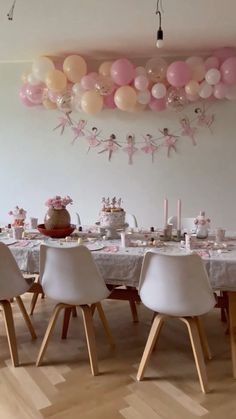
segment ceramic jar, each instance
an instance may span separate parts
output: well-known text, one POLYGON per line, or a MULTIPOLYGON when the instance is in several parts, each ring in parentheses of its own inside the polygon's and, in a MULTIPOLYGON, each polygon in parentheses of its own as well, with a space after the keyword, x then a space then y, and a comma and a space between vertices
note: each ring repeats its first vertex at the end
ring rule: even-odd
POLYGON ((57 229, 62 229, 70 227, 70 215, 66 208, 58 209, 53 208, 49 208, 45 216, 44 221, 45 228, 48 230, 57 229))

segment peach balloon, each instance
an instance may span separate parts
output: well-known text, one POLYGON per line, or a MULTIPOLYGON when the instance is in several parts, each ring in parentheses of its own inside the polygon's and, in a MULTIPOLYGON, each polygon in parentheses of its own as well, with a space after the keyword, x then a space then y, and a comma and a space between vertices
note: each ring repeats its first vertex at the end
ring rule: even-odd
POLYGON ((53 91, 61 91, 65 89, 67 84, 67 80, 65 75, 62 71, 58 70, 52 70, 47 74, 46 79, 45 81, 48 88, 53 91))
POLYGON ((57 108, 57 107, 56 103, 54 103, 49 99, 48 98, 44 100, 43 101, 42 103, 45 108, 45 109, 50 110, 58 109, 57 108))
POLYGON ((187 95, 193 96, 197 94, 198 94, 199 90, 200 90, 200 86, 198 82, 195 80, 191 80, 186 84, 185 89, 185 91, 187 95))
POLYGON ((86 75, 87 71, 87 66, 86 62, 83 57, 82 57, 78 55, 72 55, 67 57, 64 61, 63 66, 63 70, 67 77, 69 81, 73 82, 74 83, 80 82, 81 78, 86 75))
POLYGON ((132 111, 132 110, 135 106, 137 102, 137 94, 135 90, 135 89, 130 86, 122 86, 116 90, 114 97, 114 99, 115 103, 118 109, 125 111, 132 111))
POLYGON ((103 107, 103 97, 95 90, 88 90, 90 91, 86 91, 82 96, 81 101, 81 107, 84 112, 88 114, 93 114, 97 113, 101 111, 103 107))
POLYGON ((197 81, 201 81, 204 79, 206 70, 202 57, 193 56, 186 59, 186 63, 188 64, 191 69, 191 79, 197 81))
POLYGON ((98 71, 100 75, 105 76, 110 76, 111 67, 113 63, 112 61, 107 61, 103 62, 100 66, 98 71))

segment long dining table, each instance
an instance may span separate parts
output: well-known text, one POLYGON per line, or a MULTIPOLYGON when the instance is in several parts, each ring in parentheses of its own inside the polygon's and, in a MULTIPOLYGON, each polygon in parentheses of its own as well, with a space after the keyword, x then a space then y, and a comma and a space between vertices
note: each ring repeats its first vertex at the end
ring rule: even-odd
MULTIPOLYGON (((138 290, 139 280, 143 257, 147 250, 151 250, 158 253, 175 254, 186 254, 186 249, 181 247, 179 243, 171 242, 166 243, 160 247, 131 247, 121 248, 119 239, 111 241, 99 241, 84 243, 91 251, 98 268, 106 283, 111 290, 111 298, 123 299, 139 301, 138 290), (120 289, 119 286, 125 286, 126 289, 120 289)), ((233 377, 236 378, 236 241, 228 241, 227 246, 221 250, 199 250, 198 252, 202 258, 208 274, 211 286, 214 291, 222 291, 227 296, 229 316, 231 351, 232 357, 233 377)), ((17 242, 13 243, 9 247, 15 258, 20 269, 25 272, 32 273, 39 273, 39 260, 40 246, 43 240, 22 240, 17 242)), ((64 246, 72 246, 79 244, 76 242, 68 242, 60 240, 45 240, 48 244, 59 247, 64 246)))

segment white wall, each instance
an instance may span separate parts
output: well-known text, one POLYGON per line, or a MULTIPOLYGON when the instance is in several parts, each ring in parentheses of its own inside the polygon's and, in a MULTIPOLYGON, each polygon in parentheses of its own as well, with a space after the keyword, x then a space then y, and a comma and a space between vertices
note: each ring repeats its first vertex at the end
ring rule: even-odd
MULTIPOLYGON (((47 198, 56 194, 68 194, 74 199, 74 204, 70 211, 72 215, 78 210, 83 223, 91 223, 97 220, 102 196, 113 196, 122 197, 125 209, 129 212, 136 214, 139 224, 146 226, 162 226, 163 214, 163 198, 169 197, 170 214, 174 214, 177 198, 182 198, 183 216, 195 216, 201 210, 205 210, 212 220, 212 226, 223 226, 233 229, 236 225, 236 196, 234 191, 236 175, 236 135, 235 103, 225 102, 216 103, 211 110, 217 118, 213 126, 214 135, 211 135, 208 129, 200 128, 196 137, 198 144, 195 148, 185 136, 177 142, 178 153, 173 155, 168 159, 164 147, 157 153, 153 165, 150 157, 138 152, 134 157, 134 165, 127 165, 127 156, 122 150, 115 154, 110 163, 105 154, 99 155, 93 150, 86 154, 87 146, 84 139, 71 146, 72 134, 69 130, 62 136, 52 129, 57 125, 59 113, 55 111, 47 111, 39 107, 26 109, 18 100, 18 91, 21 85, 20 77, 23 71, 27 70, 27 64, 1 64, 0 69, 1 126, 0 135, 1 154, 0 173, 0 187, 1 193, 0 222, 9 222, 8 210, 17 204, 27 209, 28 216, 38 216, 41 222, 46 211, 44 204, 47 198)), ((124 114, 118 111, 104 111, 97 116, 89 118, 88 127, 96 126, 103 129, 102 133, 106 139, 113 132, 124 142, 127 132, 135 132, 137 141, 145 132, 159 136, 159 129, 166 127, 173 131, 178 127, 179 114, 167 111, 160 113, 145 112, 134 114, 124 114)), ((190 107, 186 112, 189 117, 194 117, 194 107, 190 107)), ((74 118, 79 119, 79 114, 74 114, 74 118)))

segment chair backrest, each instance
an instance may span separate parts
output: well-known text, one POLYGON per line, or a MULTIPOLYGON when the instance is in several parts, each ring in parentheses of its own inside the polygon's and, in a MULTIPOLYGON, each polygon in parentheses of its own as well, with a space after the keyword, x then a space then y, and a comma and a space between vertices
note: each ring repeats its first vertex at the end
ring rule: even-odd
POLYGON ((12 298, 20 295, 24 293, 29 289, 31 285, 23 276, 9 248, 4 244, 0 242, 0 300, 8 300, 12 298))
POLYGON ((77 222, 77 226, 80 226, 81 224, 81 220, 80 216, 78 212, 76 212, 77 222))
POLYGON ((135 216, 135 215, 127 213, 126 213, 125 217, 125 221, 129 226, 131 228, 137 228, 138 226, 137 220, 135 216))
MULTIPOLYGON (((184 217, 186 218, 182 218, 181 221, 182 230, 183 230, 187 232, 192 232, 196 230, 196 226, 194 223, 194 217, 184 217)), ((173 229, 177 229, 177 216, 172 216, 168 218, 168 224, 172 224, 173 225, 173 229)))
POLYGON ((100 301, 108 296, 109 292, 102 277, 99 272, 90 251, 84 246, 63 247, 49 246, 43 243, 40 247, 40 278, 43 289, 46 295, 58 301, 70 304, 91 304, 100 301))
POLYGON ((139 289, 141 299, 145 305, 154 311, 175 316, 195 316, 203 314, 209 311, 215 305, 215 301, 205 268, 199 255, 195 254, 183 255, 173 255, 159 254, 152 252, 146 252, 142 267, 139 289))

